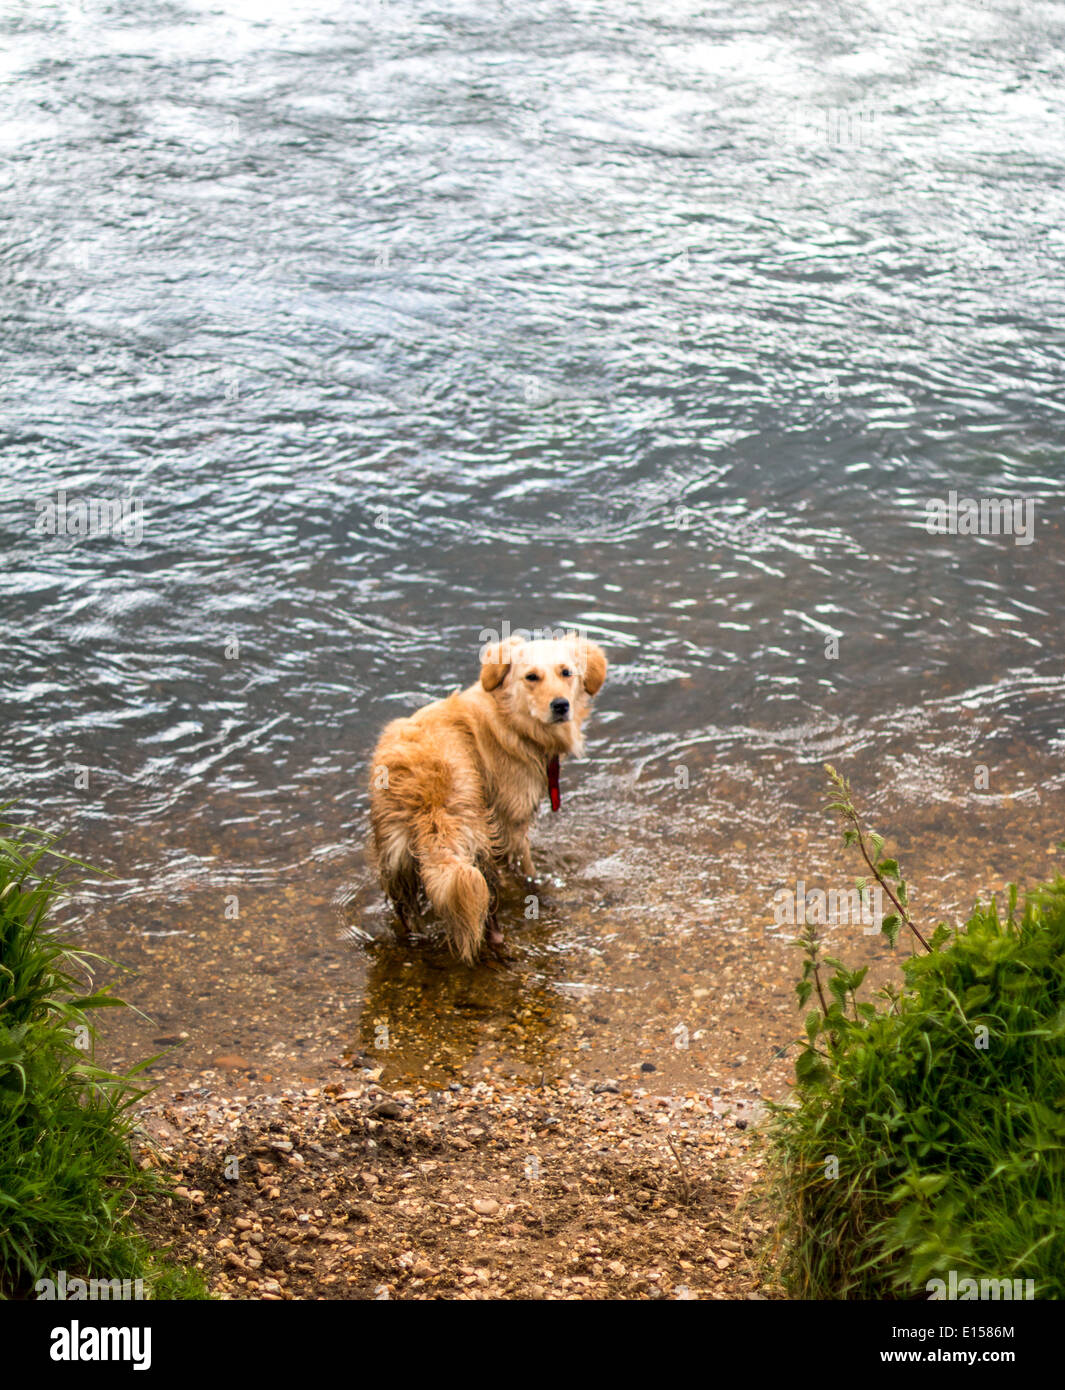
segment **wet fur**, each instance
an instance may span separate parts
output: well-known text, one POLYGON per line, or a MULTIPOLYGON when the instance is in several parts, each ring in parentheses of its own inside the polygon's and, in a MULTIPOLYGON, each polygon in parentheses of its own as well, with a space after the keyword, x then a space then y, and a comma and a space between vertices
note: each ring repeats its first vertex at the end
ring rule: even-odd
POLYGON ((606 659, 600 648, 575 637, 527 642, 515 638, 485 651, 478 683, 385 726, 373 756, 370 773, 372 839, 381 883, 405 930, 424 897, 444 923, 452 952, 470 964, 481 952, 493 915, 499 873, 512 865, 529 878, 535 873, 527 832, 547 787, 547 758, 583 752, 583 723, 606 676, 606 659), (571 714, 563 723, 552 721, 551 700, 569 699, 571 714))

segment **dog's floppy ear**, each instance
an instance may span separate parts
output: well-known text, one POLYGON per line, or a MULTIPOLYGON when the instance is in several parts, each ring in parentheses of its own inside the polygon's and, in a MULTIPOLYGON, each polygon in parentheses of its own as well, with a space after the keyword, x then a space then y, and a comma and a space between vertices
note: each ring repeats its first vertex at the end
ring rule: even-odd
POLYGON ((583 681, 586 692, 591 696, 595 696, 604 683, 607 670, 607 660, 601 648, 593 643, 581 642, 579 650, 581 660, 583 681))
POLYGON ((512 663, 514 651, 520 644, 520 638, 510 637, 499 643, 491 644, 484 648, 481 655, 482 664, 480 675, 480 683, 486 691, 493 691, 502 684, 512 663))

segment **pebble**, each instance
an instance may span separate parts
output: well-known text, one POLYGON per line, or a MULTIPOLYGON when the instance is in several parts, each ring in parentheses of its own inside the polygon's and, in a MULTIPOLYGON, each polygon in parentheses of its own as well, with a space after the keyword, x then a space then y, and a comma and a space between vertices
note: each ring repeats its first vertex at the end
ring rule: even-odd
POLYGON ((403 1120, 405 1112, 402 1106, 391 1100, 384 1100, 371 1107, 370 1114, 376 1118, 392 1120, 403 1120))

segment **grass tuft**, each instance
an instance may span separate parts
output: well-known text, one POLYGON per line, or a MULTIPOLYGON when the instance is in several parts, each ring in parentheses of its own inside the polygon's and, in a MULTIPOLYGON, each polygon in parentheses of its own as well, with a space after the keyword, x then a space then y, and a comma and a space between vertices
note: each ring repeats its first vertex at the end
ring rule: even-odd
POLYGON ((139 1198, 159 1189, 161 1180, 154 1170, 140 1170, 131 1150, 135 1105, 145 1092, 135 1078, 154 1058, 120 1075, 95 1065, 93 1012, 103 1007, 126 1007, 108 988, 92 988, 93 973, 104 959, 58 941, 46 921, 63 888, 57 874, 72 867, 83 871, 89 867, 59 852, 53 838, 26 826, 0 825, 0 1297, 34 1297, 36 1284, 65 1270, 69 1277, 144 1280, 147 1294, 155 1287, 190 1290, 181 1296, 197 1297, 195 1276, 154 1260, 132 1219, 139 1198))

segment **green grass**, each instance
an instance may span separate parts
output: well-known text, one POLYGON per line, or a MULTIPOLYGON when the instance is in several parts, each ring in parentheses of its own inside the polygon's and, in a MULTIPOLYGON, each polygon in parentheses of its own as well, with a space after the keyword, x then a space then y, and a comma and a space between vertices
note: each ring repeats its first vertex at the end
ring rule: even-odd
POLYGON ((1065 878, 1031 892, 1021 912, 1013 889, 1003 916, 995 902, 977 907, 957 934, 941 925, 927 943, 930 949, 903 964, 904 986, 883 991, 877 1004, 857 998, 864 974, 822 957, 813 931, 800 942, 808 957, 798 995, 805 1004, 815 988, 824 1005, 807 1016, 807 1040, 797 1062, 795 1105, 774 1107, 770 1147, 780 1221, 779 1268, 788 1293, 799 1298, 927 1299, 930 1279, 1033 1279, 1035 1298, 1065 1298, 1065 878))
POLYGON ((171 1301, 203 1301, 211 1299, 205 1276, 200 1270, 181 1266, 174 1262, 153 1260, 150 1279, 153 1299, 171 1301))
POLYGON ((102 959, 59 942, 49 929, 46 919, 63 889, 57 875, 67 867, 88 868, 58 852, 51 837, 31 829, 0 824, 0 1297, 33 1297, 35 1283, 65 1270, 69 1277, 145 1280, 146 1291, 165 1297, 203 1297, 196 1275, 155 1259, 136 1229, 133 1214, 139 1199, 160 1188, 161 1180, 154 1170, 141 1171, 131 1151, 134 1106, 144 1093, 135 1077, 152 1059, 119 1076, 95 1065, 93 1011, 105 1007, 126 1007, 105 988, 94 990, 90 980, 102 959))

